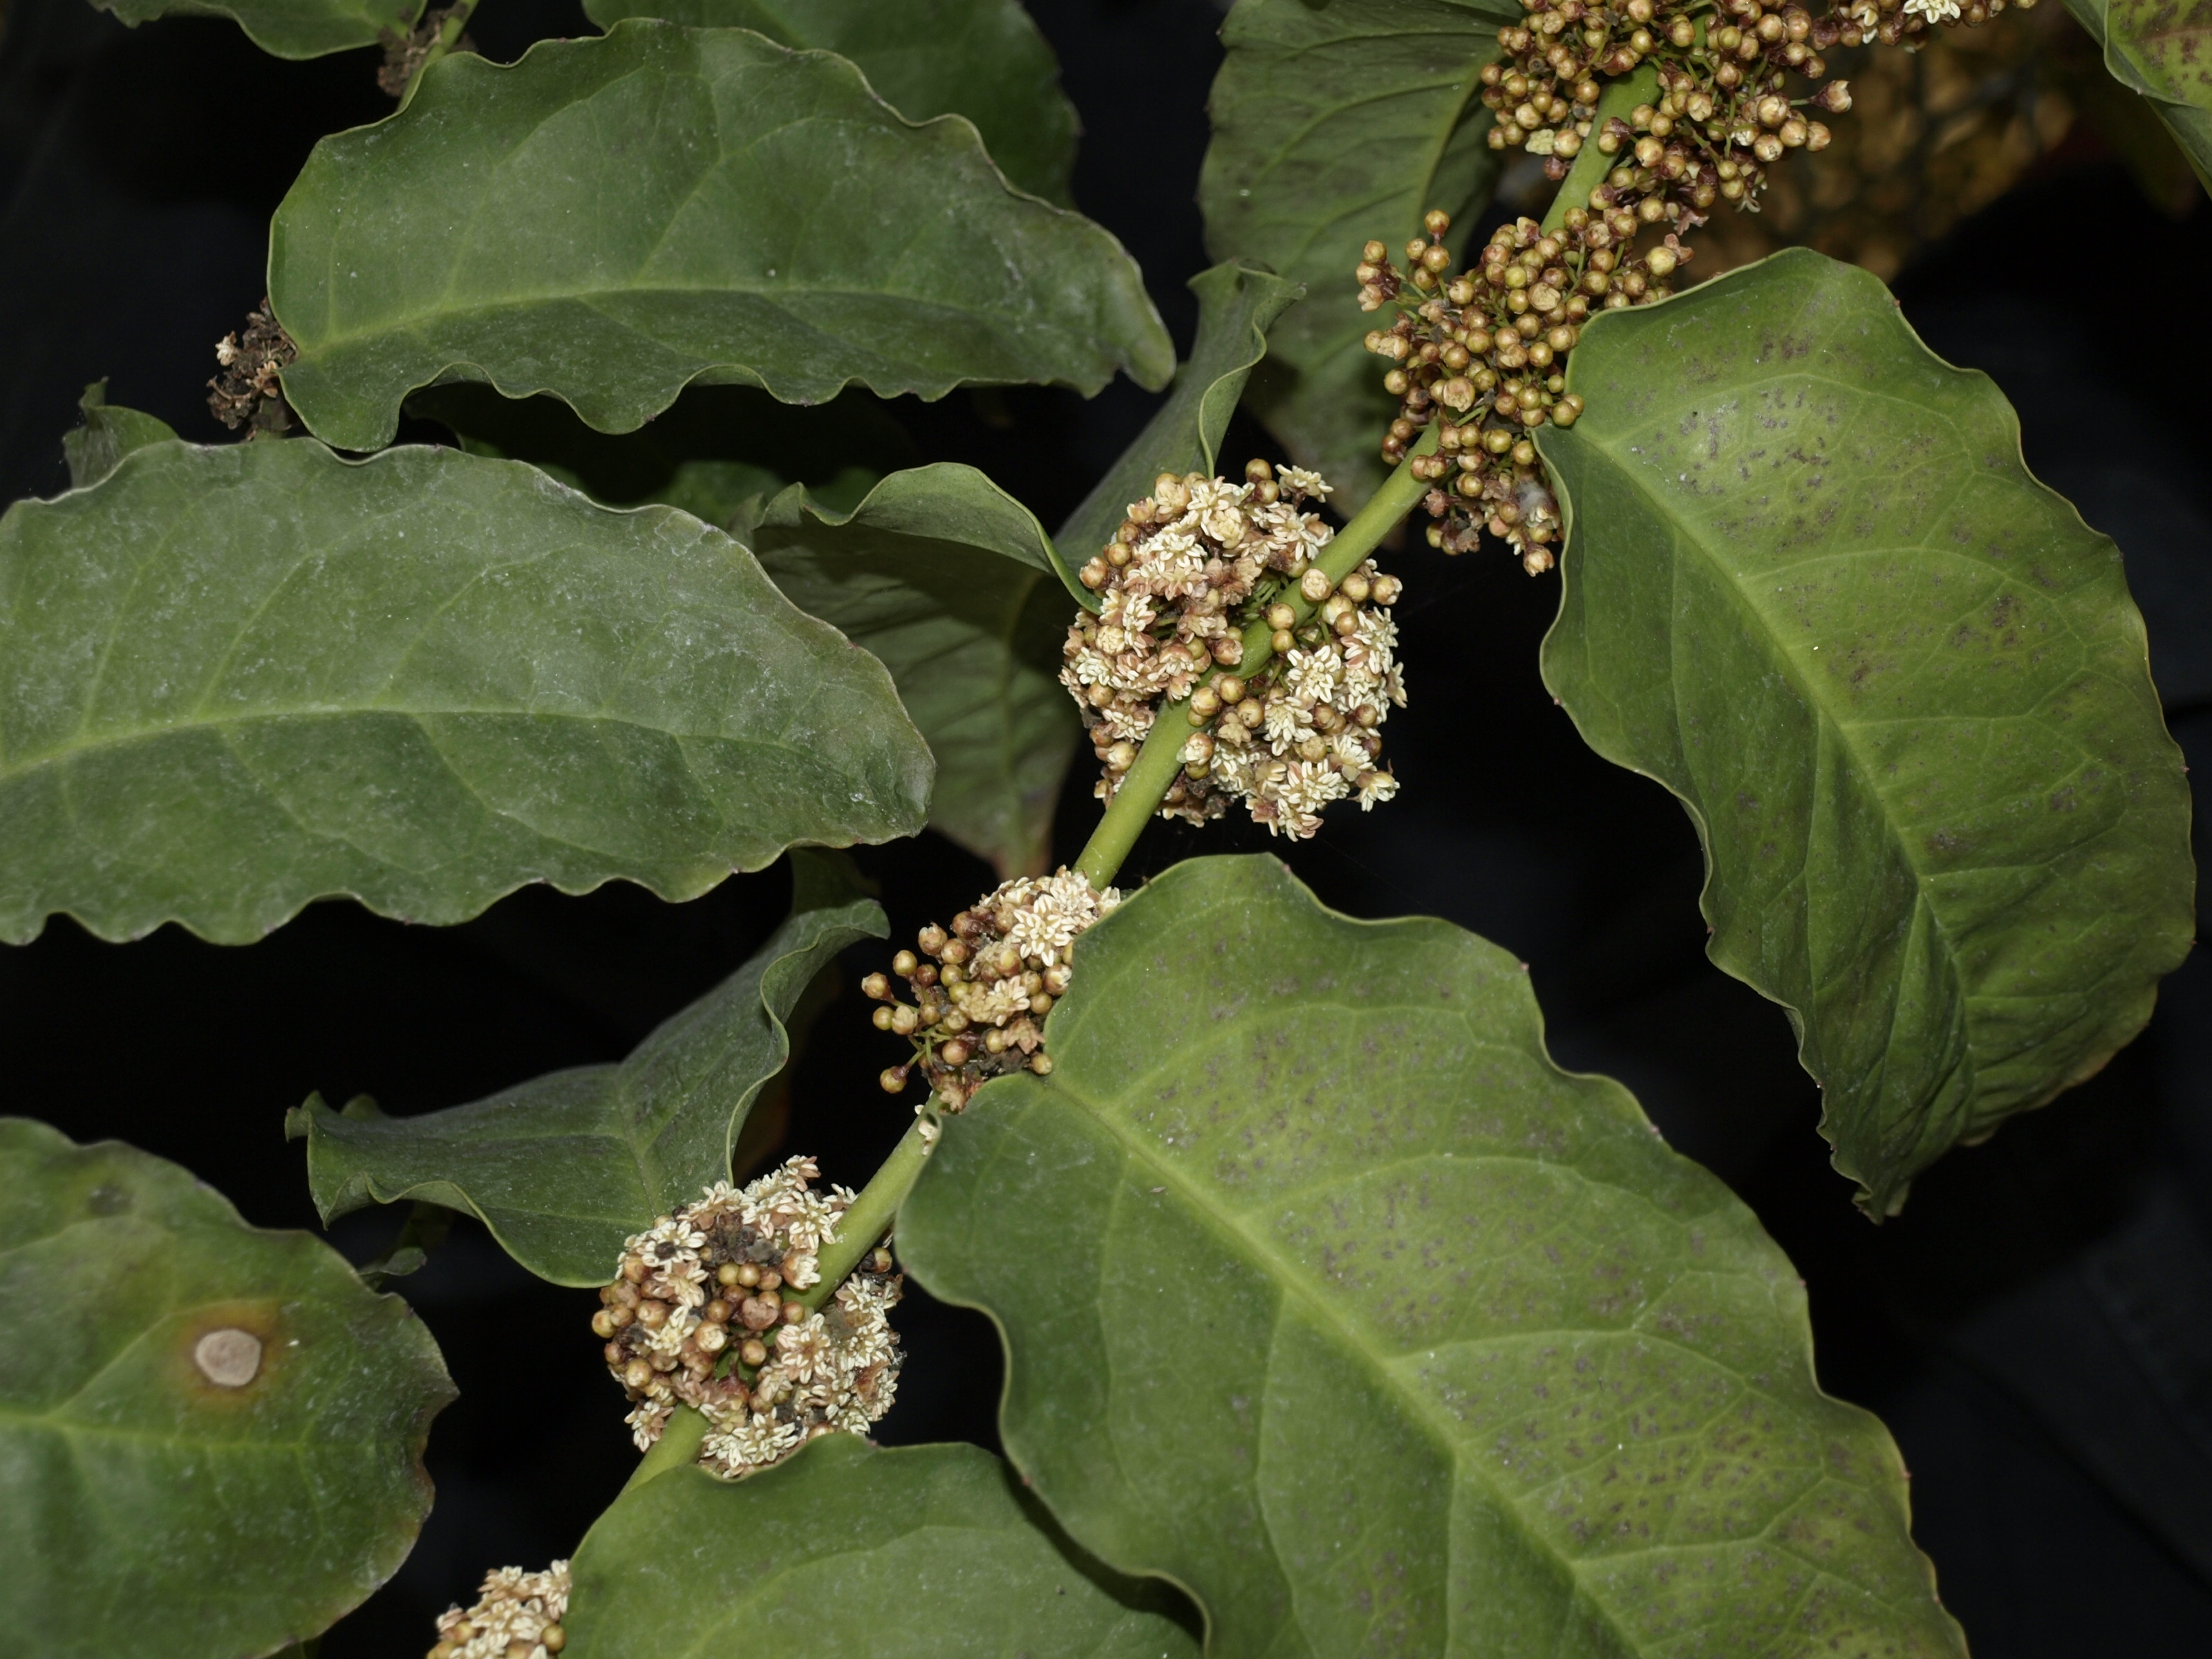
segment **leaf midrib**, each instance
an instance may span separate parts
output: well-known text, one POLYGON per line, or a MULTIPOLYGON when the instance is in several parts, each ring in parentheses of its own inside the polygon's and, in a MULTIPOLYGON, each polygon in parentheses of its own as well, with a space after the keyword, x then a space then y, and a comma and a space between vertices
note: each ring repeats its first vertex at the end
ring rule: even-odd
MULTIPOLYGON (((1245 1248, 1285 1294, 1297 1297, 1310 1318, 1375 1376, 1384 1392, 1409 1404, 1411 1415, 1437 1440, 1455 1478, 1473 1478, 1484 1486, 1537 1553, 1563 1566, 1587 1602, 1599 1612, 1626 1651, 1639 1650, 1612 1607, 1585 1583, 1582 1563, 1560 1553, 1552 1541, 1532 1529, 1518 1503, 1487 1480, 1480 1466, 1463 1458, 1449 1422, 1436 1405, 1409 1385, 1395 1368, 1371 1354, 1363 1339, 1328 1300, 1308 1285, 1303 1266, 1286 1260, 1272 1243, 1247 1232, 1241 1218, 1207 1200, 1211 1196, 1178 1166, 1161 1162, 1155 1152, 1063 1073, 1042 1085, 1048 1091, 1064 1091, 1090 1119, 1103 1127, 1127 1158, 1150 1170, 1203 1223, 1245 1248)), ((1656 1346, 1677 1349, 1717 1367, 1719 1363, 1662 1334, 1638 1329, 1634 1334, 1656 1346)), ((1729 1370, 1748 1395, 1770 1398, 1746 1377, 1729 1370)), ((1126 1180, 1116 1180, 1117 1200, 1129 1187, 1126 1180)), ((1449 1643, 1449 1599, 1444 1604, 1449 1643)), ((1641 1194, 1631 1194, 1641 1202, 1650 1202, 1641 1194)), ((1578 1178, 1591 1179, 1577 1168, 1578 1178)))

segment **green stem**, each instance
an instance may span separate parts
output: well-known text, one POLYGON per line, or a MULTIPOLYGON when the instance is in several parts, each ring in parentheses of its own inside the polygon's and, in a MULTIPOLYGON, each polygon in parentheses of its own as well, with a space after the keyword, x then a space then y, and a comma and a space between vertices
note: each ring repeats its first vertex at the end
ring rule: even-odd
POLYGON ((1592 119, 1590 134, 1574 159, 1540 224, 1547 233, 1559 228, 1568 210, 1589 207, 1590 194, 1620 161, 1619 155, 1606 155, 1597 143, 1610 120, 1616 116, 1625 119, 1637 106, 1655 102, 1659 91, 1656 67, 1647 63, 1605 88, 1592 119))
POLYGON ((448 15, 442 20, 438 33, 428 46, 422 61, 416 68, 399 101, 398 109, 403 112, 408 107, 428 69, 451 52, 459 40, 475 6, 475 0, 466 0, 465 3, 458 3, 448 15))
MULTIPOLYGON (((1073 868, 1097 890, 1109 886, 1182 769, 1182 751, 1193 731, 1187 699, 1164 706, 1073 868)), ((1414 458, 1433 452, 1440 438, 1439 424, 1432 420, 1403 461, 1350 522, 1328 543, 1316 564, 1337 583, 1368 557, 1384 536, 1413 507, 1428 485, 1412 472, 1414 458)), ((1246 679, 1261 672, 1272 656, 1272 629, 1259 621, 1243 635, 1243 654, 1234 671, 1217 667, 1200 681, 1208 685, 1231 672, 1246 679)), ((1279 597, 1297 612, 1299 624, 1310 619, 1317 608, 1292 586, 1279 597)))
POLYGON ((931 1155, 939 1126, 927 1105, 840 1220, 836 1237, 818 1252, 818 1281, 791 1297, 812 1310, 820 1308, 890 1229, 900 1205, 909 1193, 931 1155))
POLYGON ((659 1439, 648 1449, 626 1483, 624 1492, 641 1486, 665 1471, 695 1462, 710 1426, 704 1416, 693 1407, 679 1407, 669 1418, 659 1439))

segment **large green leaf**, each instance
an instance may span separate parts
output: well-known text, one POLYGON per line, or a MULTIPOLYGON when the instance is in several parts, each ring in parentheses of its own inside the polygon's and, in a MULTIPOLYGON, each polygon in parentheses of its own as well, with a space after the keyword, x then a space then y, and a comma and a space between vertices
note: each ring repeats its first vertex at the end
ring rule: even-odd
POLYGON ((604 28, 626 17, 649 16, 699 27, 744 27, 792 49, 825 49, 853 61, 879 94, 911 123, 952 113, 970 119, 1007 179, 1018 187, 1062 206, 1070 205, 1069 180, 1079 126, 1076 112, 1060 88, 1057 66, 1048 45, 1018 0, 586 0, 586 13, 604 28))
POLYGON ((902 1257, 933 1294, 988 1310, 1004 1332, 1010 1368, 1000 1423, 1008 1454, 1077 1540, 1121 1571, 1162 1575, 1189 1588, 1208 1612, 1212 1655, 1649 1655, 1962 1654, 1909 1534, 1899 1454, 1875 1419, 1821 1393, 1813 1376, 1804 1294, 1790 1265, 1717 1179, 1666 1148, 1624 1088, 1553 1066, 1523 968, 1504 951, 1440 921, 1359 923, 1326 911, 1272 859, 1192 860, 1158 878, 1081 940, 1075 985, 1051 1017, 1052 1075, 993 1082, 954 1120, 898 1219, 902 1257))
POLYGON ((1498 56, 1497 29, 1525 15, 1516 0, 1239 0, 1222 31, 1227 53, 1209 101, 1214 131, 1200 188, 1212 257, 1261 259, 1309 294, 1268 335, 1268 356, 1250 388, 1255 409, 1300 462, 1322 471, 1354 507, 1381 482, 1380 445, 1396 404, 1381 388, 1382 363, 1360 344, 1376 319, 1358 309, 1352 271, 1369 238, 1397 244, 1420 232, 1422 214, 1434 207, 1469 220, 1490 191, 1499 159, 1485 143, 1490 116, 1480 101, 1479 70, 1498 56))
POLYGON ((356 465, 299 440, 206 449, 171 442, 135 451, 97 488, 9 508, 0 531, 0 939, 30 938, 50 912, 67 910, 102 938, 134 937, 172 919, 218 941, 250 940, 320 895, 350 894, 386 915, 450 923, 532 879, 577 891, 619 876, 686 898, 797 843, 890 839, 921 827, 930 762, 879 664, 784 600, 741 546, 683 514, 605 511, 523 465, 407 447, 356 465))
POLYGON ((385 31, 404 37, 410 29, 427 0, 90 0, 95 9, 111 13, 129 27, 167 15, 215 15, 231 19, 264 51, 282 58, 301 59, 378 43, 385 31))
POLYGON ((1029 512, 974 468, 946 463, 892 474, 847 514, 813 501, 796 485, 769 504, 751 538, 763 565, 795 605, 836 625, 885 664, 938 763, 931 824, 1009 874, 1041 872, 1046 866, 1053 810, 1080 726, 1075 708, 1056 682, 1072 608, 1050 542, 1029 512))
POLYGON ((448 425, 470 453, 526 460, 607 506, 627 507, 655 502, 677 507, 724 530, 750 532, 749 502, 771 498, 792 483, 805 483, 814 498, 843 511, 856 506, 885 471, 911 464, 916 454, 910 439, 879 403, 851 392, 827 404, 797 408, 777 403, 756 387, 695 386, 666 411, 635 432, 616 434, 596 431, 554 397, 507 399, 484 385, 453 384, 430 389, 409 398, 408 411, 448 425))
POLYGON ((1297 283, 1233 260, 1201 272, 1188 284, 1200 301, 1199 326, 1190 356, 1179 368, 1168 397, 1144 430, 1068 518, 1059 534, 1060 563, 1071 592, 1094 610, 1098 599, 1073 580, 1073 572, 1112 540, 1129 504, 1149 495, 1159 473, 1200 471, 1212 477, 1220 470, 1219 446, 1253 369, 1267 353, 1267 331, 1303 292, 1297 283))
POLYGON ((227 1200, 176 1165, 114 1142, 80 1147, 44 1124, 0 1118, 0 1619, 9 1650, 44 1659, 104 1659, 134 1652, 207 1659, 264 1654, 325 1629, 398 1569, 431 1504, 421 1456, 431 1418, 453 1395, 434 1343, 399 1298, 371 1293, 339 1255, 306 1234, 249 1229, 227 1200))
POLYGON ((73 488, 86 489, 106 476, 132 450, 176 438, 175 431, 157 417, 106 402, 106 380, 87 386, 79 403, 85 423, 64 435, 63 445, 73 488))
POLYGON ((786 1463, 732 1484, 693 1467, 677 1467, 629 1488, 594 1524, 574 1558, 568 1627, 574 1659, 783 1651, 901 1659, 1085 1656, 1086 1659, 1197 1659, 1199 1644, 1166 1613, 1164 1589, 1124 1580, 1069 1548, 997 1458, 971 1445, 941 1444, 884 1449, 841 1433, 815 1442, 786 1463))
POLYGON ((1916 339, 1878 280, 1816 254, 1793 250, 1651 308, 1608 314, 1589 330, 1569 376, 1589 408, 1571 432, 1547 428, 1540 441, 1570 511, 1562 612, 1544 650, 1545 679, 1601 754, 1656 778, 1684 800, 1706 846, 1712 959, 1791 1010, 1805 1066, 1825 1087, 1824 1130, 1876 1214, 1895 1210, 1911 1176, 1945 1150, 2092 1073, 2148 1019, 2159 977, 2181 962, 2193 931, 2188 798, 2179 751, 2165 732, 2118 550, 2025 471, 2014 415, 1988 378, 1946 366, 1916 339))
POLYGON ((406 393, 440 380, 487 380, 511 395, 551 391, 602 430, 634 430, 692 382, 757 384, 787 403, 823 402, 848 383, 933 398, 964 382, 1052 382, 1094 392, 1120 368, 1155 386, 1172 372, 1172 348, 1126 252, 1094 223, 1008 189, 967 122, 908 125, 842 58, 784 49, 754 33, 630 20, 600 39, 541 42, 511 68, 453 55, 426 70, 407 109, 388 120, 321 141, 271 224, 270 295, 301 354, 283 376, 288 398, 314 433, 342 448, 370 449, 390 441, 406 393))
POLYGON ((2115 79, 2142 96, 2168 130, 2209 191, 2212 190, 2212 0, 2065 0, 2067 9, 2103 47, 2106 68, 2115 79))
POLYGON ((528 1270, 557 1284, 586 1285, 605 1283, 627 1238, 732 1175, 732 1150, 756 1097, 791 1053, 787 1024, 810 981, 848 944, 886 934, 881 908, 860 895, 841 866, 826 855, 794 853, 793 914, 761 950, 722 983, 661 1024, 623 1062, 559 1071, 471 1103, 400 1120, 351 1106, 341 1115, 314 1097, 288 1119, 287 1133, 307 1138, 310 1188, 325 1223, 368 1204, 415 1200, 472 1212, 528 1270))

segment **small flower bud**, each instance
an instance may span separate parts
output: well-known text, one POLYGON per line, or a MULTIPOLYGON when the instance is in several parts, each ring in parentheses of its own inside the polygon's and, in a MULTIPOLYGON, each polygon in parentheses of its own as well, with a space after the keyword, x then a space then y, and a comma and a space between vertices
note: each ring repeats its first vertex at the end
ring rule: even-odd
MULTIPOLYGON (((1316 567, 1308 570, 1299 580, 1299 592, 1310 603, 1318 605, 1329 597, 1334 585, 1326 573, 1316 567)), ((1274 620, 1271 611, 1270 621, 1274 620)))

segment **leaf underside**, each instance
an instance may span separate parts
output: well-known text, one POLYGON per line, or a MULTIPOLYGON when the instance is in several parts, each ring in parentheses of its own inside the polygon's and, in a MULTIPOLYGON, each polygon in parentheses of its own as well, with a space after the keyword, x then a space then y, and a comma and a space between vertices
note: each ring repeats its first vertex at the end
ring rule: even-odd
POLYGON ((1273 860, 1206 858, 1176 866, 1082 939, 1073 988, 1051 1017, 1052 1076, 994 1081, 955 1120, 898 1219, 902 1255, 933 1295, 988 1310, 1003 1330, 1010 1369, 1000 1425, 1008 1453, 1073 1537, 1115 1567, 1185 1584, 1209 1613, 1210 1654, 1690 1655, 1724 1632, 1731 1656, 1963 1654, 1909 1534, 1899 1455, 1875 1419, 1821 1394, 1812 1376, 1805 1297, 1792 1267, 1717 1179, 1665 1148, 1625 1089, 1551 1064, 1523 969, 1504 951, 1440 921, 1358 923, 1326 911, 1273 860))
POLYGON ((410 29, 427 0, 91 0, 92 4, 131 27, 163 15, 209 15, 232 19, 262 51, 282 58, 301 59, 376 44, 386 31, 404 37, 410 29))
POLYGON ((1233 260, 1202 271, 1188 283, 1200 302, 1197 332, 1189 358, 1180 368, 1167 398, 1141 433, 1069 517, 1059 533, 1059 564, 1071 592, 1091 610, 1099 600, 1075 580, 1073 572, 1113 539, 1129 504, 1149 495, 1159 473, 1199 471, 1212 477, 1220 471, 1219 446, 1254 368, 1267 355, 1268 330, 1304 291, 1296 283, 1233 260))
POLYGON ((1166 1613, 1162 1589, 1123 1580, 1069 1550, 1023 1498, 1005 1465, 985 1451, 961 1443, 879 1449, 852 1435, 835 1434, 812 1443, 787 1462, 732 1484, 691 1467, 674 1468, 624 1492, 597 1522, 576 1554, 568 1626, 574 1659, 622 1659, 626 1655, 773 1652, 868 1656, 870 1659, 950 1659, 969 1655, 1085 1656, 1085 1659, 1198 1659, 1199 1644, 1166 1613))
POLYGON ((307 1138, 310 1188, 325 1223, 368 1204, 423 1200, 475 1213, 525 1268, 558 1285, 604 1285, 617 1263, 625 1240, 732 1175, 732 1149, 759 1091, 790 1057, 788 1020, 810 981, 846 945, 887 933, 880 908, 858 894, 849 875, 831 856, 795 851, 793 915, 735 974, 657 1028, 623 1062, 556 1072, 473 1103, 399 1120, 372 1112, 337 1114, 313 1097, 288 1122, 288 1133, 307 1138))
POLYGON ((1051 544, 1030 514, 974 468, 945 463, 891 475, 846 515, 811 501, 799 485, 769 503, 751 536, 763 566, 793 604, 836 626, 884 663, 938 763, 931 825, 994 865, 1004 876, 1042 872, 1048 854, 1052 813, 1080 728, 1076 709, 1056 680, 1072 605, 1060 587, 1051 544))
POLYGON ((453 1395, 434 1341, 400 1299, 371 1293, 337 1254, 305 1234, 250 1230, 227 1201, 178 1166, 113 1142, 80 1147, 41 1123, 0 1118, 0 1546, 9 1565, 0 1579, 0 1615, 11 1651, 62 1659, 157 1652, 180 1659, 234 1659, 319 1633, 398 1570, 430 1506, 431 1486, 420 1462, 430 1419, 453 1395), (240 1331, 260 1345, 256 1357, 210 1376, 196 1360, 209 1337, 240 1331))
POLYGON ((1079 128, 1076 112, 1060 88, 1058 70, 1049 46, 1017 0, 586 0, 586 13, 603 28, 628 17, 647 16, 691 26, 750 28, 788 48, 827 50, 849 59, 866 75, 873 90, 908 120, 918 124, 948 113, 969 118, 1010 184, 1059 205, 1070 206, 1069 181, 1079 128))
POLYGON ((1120 368, 1155 386, 1173 371, 1173 349, 1126 252, 1091 222, 1009 190, 966 121, 908 125, 840 58, 786 50, 755 33, 630 20, 600 39, 541 42, 512 67, 451 56, 427 70, 408 108, 385 122, 321 140, 272 222, 270 276, 274 309, 301 350, 283 377, 287 397, 314 434, 344 449, 372 449, 391 441, 406 394, 441 380, 487 380, 511 397, 550 391, 603 431, 632 431, 693 382, 757 384, 787 403, 824 402, 848 384, 933 398, 964 382, 1061 383, 1092 393, 1120 368))
POLYGON ((2014 414, 1986 376, 1950 368, 1918 342, 1876 278, 1806 251, 1790 251, 1651 308, 1608 314, 1589 330, 1569 377, 1589 404, 1583 421, 1539 440, 1571 514, 1561 612, 1544 650, 1545 680, 1600 754, 1661 781, 1686 803, 1706 846, 1712 959, 1792 1011, 1805 1066, 1825 1087, 1824 1131, 1876 1215, 1894 1211, 1911 1177, 1956 1140, 1978 1136, 2094 1072, 2148 1018, 2156 982, 2188 950, 2193 910, 2188 798, 2179 750, 2166 734, 2118 550, 2025 470, 2014 414))
POLYGON ((169 920, 222 943, 258 938, 318 896, 349 894, 381 913, 426 922, 457 922, 530 880, 580 891, 619 876, 685 899, 798 843, 848 844, 914 834, 923 823, 931 763, 878 663, 785 601, 744 550, 721 533, 666 508, 610 513, 525 465, 417 447, 348 464, 310 440, 204 448, 169 442, 135 451, 98 488, 11 507, 0 526, 0 938, 20 942, 62 910, 104 939, 136 937, 169 920))
POLYGON ((1300 463, 1321 471, 1354 508, 1382 482, 1379 447, 1396 406, 1380 385, 1383 365, 1360 343, 1378 319, 1358 309, 1352 273, 1370 238, 1398 246, 1420 231, 1423 213, 1436 207, 1452 214, 1464 237, 1498 172, 1476 76, 1499 55, 1496 29, 1525 15, 1513 0, 1239 0, 1222 31, 1227 53, 1209 100, 1213 129, 1200 188, 1212 257, 1261 259, 1308 293, 1268 334, 1268 357, 1252 379, 1253 407, 1300 463))

